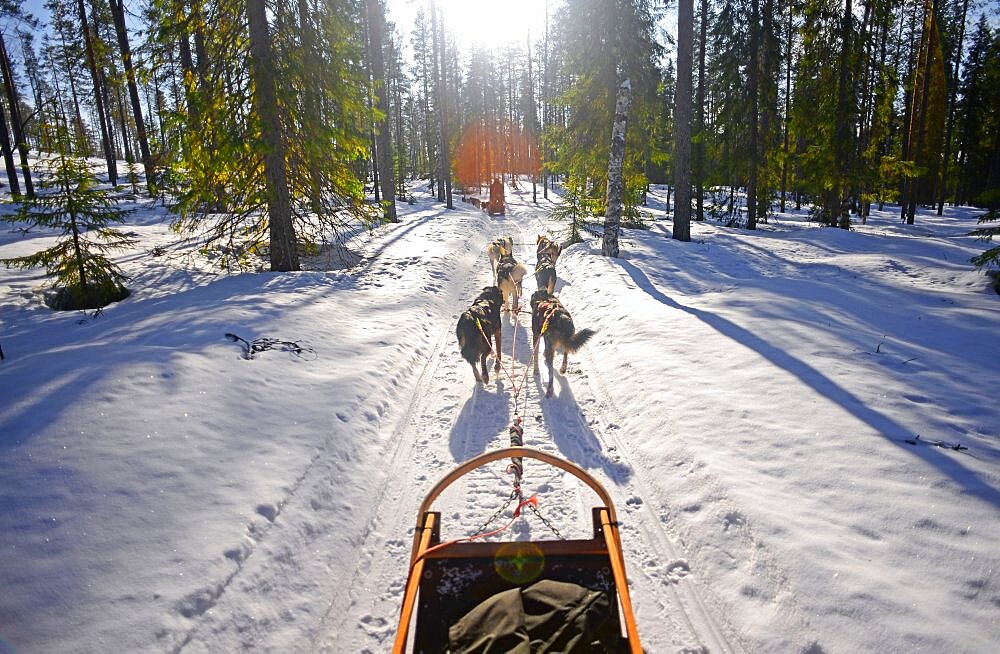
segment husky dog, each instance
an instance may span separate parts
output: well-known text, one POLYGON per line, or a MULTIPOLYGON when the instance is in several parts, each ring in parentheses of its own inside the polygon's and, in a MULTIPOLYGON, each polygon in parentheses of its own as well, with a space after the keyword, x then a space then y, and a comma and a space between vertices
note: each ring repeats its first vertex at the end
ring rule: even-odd
POLYGON ((556 274, 554 262, 551 254, 547 253, 540 254, 539 253, 534 272, 537 288, 546 290, 550 295, 554 293, 556 281, 556 274))
MULTIPOLYGON (((590 339, 595 332, 591 329, 576 330, 571 316, 559 300, 544 289, 539 289, 531 296, 533 348, 537 346, 539 338, 545 338, 545 359, 549 377, 546 393, 546 397, 551 397, 553 392, 554 371, 553 360, 557 346, 563 351, 563 361, 559 374, 566 374, 569 353, 574 353, 590 339)), ((539 374, 537 350, 534 359, 534 374, 539 374)))
POLYGON ((488 383, 489 379, 486 362, 488 355, 493 351, 495 358, 494 371, 500 371, 501 325, 500 308, 502 301, 499 289, 495 286, 484 288, 468 310, 462 313, 457 324, 456 333, 462 358, 469 362, 472 368, 477 382, 488 383), (490 337, 495 340, 495 349, 491 349, 490 337), (477 359, 480 363, 481 373, 476 366, 477 359))
POLYGON ((517 262, 511 253, 505 253, 497 264, 496 275, 497 285, 500 290, 503 301, 503 308, 505 312, 512 310, 517 311, 520 307, 519 303, 522 292, 522 280, 527 273, 525 266, 517 262))
POLYGON ((536 256, 540 259, 543 254, 548 254, 551 259, 551 264, 555 264, 561 252, 561 246, 556 242, 545 235, 538 235, 536 242, 536 256))
POLYGON ((513 256, 513 242, 512 237, 508 235, 497 239, 490 243, 487 247, 487 251, 490 261, 493 279, 496 280, 497 276, 497 262, 505 255, 513 256))

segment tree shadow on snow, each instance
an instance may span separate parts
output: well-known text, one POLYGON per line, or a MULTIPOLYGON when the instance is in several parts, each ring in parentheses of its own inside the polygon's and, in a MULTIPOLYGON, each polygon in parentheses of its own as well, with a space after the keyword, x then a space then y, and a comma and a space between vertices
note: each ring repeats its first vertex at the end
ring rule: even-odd
POLYGON ((740 326, 727 319, 707 311, 683 305, 658 290, 643 271, 628 261, 616 259, 638 287, 665 306, 688 313, 720 333, 753 350, 775 365, 793 374, 819 394, 838 404, 858 419, 867 424, 884 438, 938 469, 966 491, 996 506, 1000 506, 1000 491, 956 460, 943 457, 927 448, 914 447, 902 444, 902 439, 912 435, 911 430, 884 414, 868 406, 861 400, 816 369, 740 326))

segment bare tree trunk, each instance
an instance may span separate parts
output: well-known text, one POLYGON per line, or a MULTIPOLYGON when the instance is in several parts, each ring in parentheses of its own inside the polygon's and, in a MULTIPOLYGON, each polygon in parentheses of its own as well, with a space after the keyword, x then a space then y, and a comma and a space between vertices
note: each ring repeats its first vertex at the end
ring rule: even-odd
POLYGON ((625 141, 629 108, 631 100, 631 85, 629 79, 624 79, 618 90, 615 113, 610 145, 605 218, 602 251, 604 256, 619 257, 619 234, 623 208, 623 169, 625 149, 625 141))
POLYGON ((14 146, 18 150, 22 173, 25 185, 25 193, 28 198, 34 197, 34 191, 30 169, 28 162, 28 148, 24 133, 24 125, 20 112, 20 99, 13 78, 12 68, 2 33, 0 33, 0 70, 3 74, 5 88, 10 109, 14 146))
POLYGON ((439 154, 438 165, 439 187, 439 201, 446 201, 447 208, 452 209, 450 169, 450 160, 448 144, 444 75, 445 63, 445 46, 443 36, 443 25, 440 34, 438 30, 438 20, 436 2, 432 0, 431 5, 432 33, 435 81, 437 101, 439 154))
POLYGON ((783 150, 784 156, 782 162, 780 211, 784 212, 786 208, 786 196, 788 172, 789 146, 790 106, 791 77, 792 63, 791 47, 793 36, 793 6, 789 2, 788 13, 788 27, 786 37, 786 48, 785 59, 786 73, 784 119, 783 124, 783 150))
POLYGON ((838 83, 837 120, 835 142, 835 152, 837 171, 837 180, 830 194, 831 201, 828 207, 830 223, 844 229, 850 229, 850 220, 847 205, 843 200, 848 181, 850 166, 850 153, 854 151, 850 145, 853 115, 852 106, 853 102, 849 99, 849 65, 851 48, 852 0, 846 0, 846 7, 842 22, 841 36, 842 42, 838 83))
POLYGON ((278 111, 273 67, 273 55, 266 17, 265 0, 247 0, 247 6, 252 72, 255 85, 254 104, 261 121, 264 145, 264 167, 266 180, 270 238, 270 259, 272 271, 290 271, 299 269, 295 232, 291 217, 291 207, 287 179, 284 145, 278 111))
MULTIPOLYGON (((545 1, 545 32, 543 44, 543 59, 544 63, 543 84, 542 132, 544 133, 551 121, 549 96, 550 90, 549 57, 549 11, 548 0, 545 1)), ((543 198, 548 200, 549 180, 549 176, 545 166, 547 162, 545 143, 543 138, 543 146, 541 150, 541 170, 543 181, 543 198)))
MULTIPOLYGON (((959 70, 961 62, 968 4, 968 0, 963 0, 963 5, 959 28, 959 35, 957 43, 957 51, 953 66, 953 73, 949 93, 949 105, 945 143, 945 150, 940 185, 940 191, 937 209, 937 215, 943 215, 943 208, 947 193, 948 179, 954 123, 956 96, 959 83, 959 70)), ((957 203, 957 188, 955 200, 957 203)))
POLYGON ((444 109, 441 88, 441 72, 440 63, 441 59, 439 51, 441 47, 437 26, 438 20, 436 2, 431 0, 430 8, 431 16, 432 57, 433 61, 432 71, 434 79, 434 92, 437 124, 436 128, 437 152, 438 156, 436 161, 437 179, 437 200, 441 202, 445 201, 444 182, 444 176, 445 160, 443 146, 444 138, 442 113, 444 109))
MULTIPOLYGON (((916 95, 912 81, 904 94, 904 112, 901 160, 907 161, 911 159, 911 124, 913 120, 916 95)), ((909 79, 914 75, 917 66, 914 60, 916 52, 914 43, 916 30, 916 24, 917 2, 913 2, 910 20, 909 42, 906 73, 903 79, 909 79)), ((900 202, 900 216, 902 221, 906 221, 912 184, 908 178, 904 178, 901 185, 900 202)), ((903 23, 901 19, 901 31, 903 23)))
POLYGON ((750 39, 750 61, 748 65, 748 81, 750 96, 749 118, 750 124, 750 163, 749 176, 747 184, 747 229, 754 230, 757 225, 757 196, 758 174, 759 144, 759 124, 760 120, 759 111, 761 47, 760 5, 758 0, 752 0, 751 4, 750 39))
POLYGON ((110 130, 108 126, 109 116, 105 106, 101 77, 98 71, 92 40, 86 14, 84 0, 78 0, 78 11, 85 43, 86 54, 93 81, 95 100, 102 138, 102 143, 106 160, 109 177, 112 186, 117 187, 118 183, 117 176, 117 164, 111 142, 110 130))
POLYGON ((674 173, 676 192, 673 226, 673 239, 690 242, 691 202, 691 106, 693 26, 693 0, 678 0, 677 77, 674 120, 674 173))
POLYGON ((699 63, 699 70, 697 96, 696 102, 698 115, 697 120, 697 126, 699 138, 695 150, 694 173, 696 192, 696 211, 695 220, 704 221, 704 167, 705 149, 704 142, 705 120, 705 88, 707 84, 706 75, 707 25, 707 15, 709 7, 708 0, 701 0, 699 63))
MULTIPOLYGON (((924 147, 928 108, 929 108, 930 79, 932 70, 933 52, 936 30, 936 19, 938 8, 938 0, 934 0, 929 9, 930 13, 924 23, 924 33, 921 40, 921 53, 918 57, 918 68, 921 55, 923 59, 923 75, 921 83, 921 92, 919 113, 917 119, 917 143, 914 152, 914 161, 919 165, 924 162, 924 147)), ((915 219, 916 206, 922 186, 924 175, 913 179, 907 207, 906 224, 914 224, 915 219)))
POLYGON ((376 124, 376 164, 378 172, 384 221, 389 222, 397 222, 394 188, 393 157, 390 128, 388 122, 389 115, 388 84, 386 78, 383 52, 384 30, 384 11, 379 0, 366 0, 366 8, 369 30, 369 53, 373 83, 380 86, 377 90, 377 108, 382 115, 381 125, 376 124))
POLYGON ((111 6, 119 47, 124 64, 133 118, 136 126, 137 141, 139 141, 140 155, 145 172, 148 194, 155 197, 155 181, 153 167, 143 115, 137 86, 134 66, 124 18, 124 7, 123 0, 111 0, 111 6))
POLYGON ((0 149, 2 149, 2 154, 11 191, 12 198, 18 198, 21 194, 20 187, 13 155, 10 136, 6 118, 6 113, 2 103, 0 103, 0 149))

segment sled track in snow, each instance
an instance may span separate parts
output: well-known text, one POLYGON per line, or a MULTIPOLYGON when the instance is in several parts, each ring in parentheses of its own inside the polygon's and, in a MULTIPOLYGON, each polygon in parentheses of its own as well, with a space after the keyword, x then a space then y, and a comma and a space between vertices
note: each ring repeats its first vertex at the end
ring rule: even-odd
MULTIPOLYGON (((425 490, 453 466, 485 451, 509 446, 508 428, 516 412, 524 419, 525 445, 568 458, 590 470, 603 469, 612 482, 607 484, 623 519, 623 537, 631 585, 656 598, 656 607, 639 607, 640 637, 644 620, 661 626, 654 638, 648 629, 644 645, 693 652, 743 652, 731 629, 716 617, 721 612, 691 578, 687 562, 652 509, 640 499, 652 495, 649 476, 616 433, 620 413, 599 391, 600 381, 580 372, 579 360, 592 370, 585 352, 572 358, 567 376, 557 376, 555 397, 543 398, 547 372, 542 364, 540 376, 523 376, 531 354, 530 317, 527 301, 534 283, 529 272, 519 320, 504 317, 502 356, 505 368, 511 370, 510 346, 516 330, 516 364, 511 375, 517 384, 524 383, 515 410, 511 382, 503 373, 493 373, 488 385, 474 385, 469 367, 450 346, 452 324, 445 326, 391 438, 397 442, 367 535, 359 549, 364 552, 352 579, 349 600, 332 604, 314 646, 321 651, 379 652, 390 649, 395 634, 417 508, 425 490)), ((597 498, 574 478, 537 462, 526 462, 524 485, 526 494, 539 492, 541 513, 567 537, 589 535, 591 509, 597 498)), ((444 539, 472 533, 506 501, 511 489, 511 477, 498 468, 465 477, 434 504, 443 516, 444 539)), ((514 235, 520 260, 530 267, 534 260, 534 228, 549 231, 533 211, 524 211, 518 204, 508 205, 508 217, 500 219, 488 241, 509 232, 514 235)), ((554 536, 530 513, 512 528, 519 539, 554 536)), ((468 298, 489 281, 489 264, 482 254, 466 285, 468 298)), ((490 526, 500 526, 509 518, 503 517, 490 526)))
MULTIPOLYGON (((679 631, 690 633, 695 643, 684 643, 684 651, 722 652, 731 654, 746 651, 731 627, 719 618, 723 611, 692 578, 690 568, 682 550, 669 535, 655 512, 642 498, 655 496, 648 469, 619 436, 619 425, 623 424, 622 412, 615 407, 608 393, 598 392, 600 383, 592 373, 573 374, 576 367, 571 357, 570 376, 584 383, 574 383, 571 390, 566 383, 562 391, 572 390, 580 395, 571 406, 551 399, 549 408, 541 406, 535 394, 538 414, 562 414, 545 416, 550 443, 556 441, 550 431, 559 424, 574 425, 576 434, 593 433, 597 443, 580 445, 580 439, 563 439, 575 444, 578 456, 568 458, 587 469, 604 468, 614 482, 605 485, 616 501, 623 530, 623 543, 630 584, 637 585, 637 575, 643 575, 649 584, 658 586, 658 590, 651 593, 660 602, 661 612, 660 619, 669 619, 679 631), (642 561, 642 553, 628 532, 638 533, 660 561, 642 561), (603 416, 606 426, 598 424, 603 416)), ((595 370, 591 354, 585 346, 574 358, 584 361, 587 372, 595 370)), ((547 233, 546 225, 536 217, 532 217, 543 233, 547 233)), ((522 241, 528 241, 521 225, 522 241)), ((637 616, 642 637, 642 620, 637 616)))
MULTIPOLYGON (((358 548, 361 553, 351 578, 342 580, 351 591, 339 600, 334 600, 326 611, 321 629, 312 645, 315 650, 333 652, 375 652, 389 649, 395 635, 416 512, 424 491, 459 460, 464 460, 481 452, 486 445, 478 427, 491 420, 495 425, 508 418, 502 409, 507 397, 499 398, 484 388, 475 388, 463 407, 463 396, 471 386, 472 374, 468 364, 460 358, 454 343, 454 322, 443 325, 431 352, 389 439, 394 449, 386 461, 388 472, 372 505, 372 519, 358 548)), ((488 283, 489 264, 483 249, 469 268, 461 295, 466 302, 488 283)), ((488 490, 472 486, 470 493, 495 497, 495 486, 488 490)), ((498 379, 491 369, 491 387, 498 379)), ((500 446, 499 441, 488 444, 491 448, 500 446)), ((455 512, 465 508, 450 506, 455 512)), ((455 320, 462 307, 456 307, 455 320)))
MULTIPOLYGON (((390 649, 395 636, 417 507, 430 486, 461 461, 510 444, 508 430, 516 411, 524 420, 524 445, 566 458, 598 474, 614 498, 622 521, 622 535, 630 584, 646 602, 635 605, 640 634, 647 651, 743 652, 715 603, 694 581, 682 552, 659 519, 656 508, 642 502, 642 497, 657 497, 648 472, 617 431, 622 415, 602 391, 586 348, 572 358, 567 376, 557 376, 554 398, 543 398, 547 372, 542 364, 540 377, 524 371, 531 357, 530 308, 535 235, 553 231, 520 194, 512 193, 507 216, 494 220, 478 251, 458 252, 454 274, 457 301, 451 318, 431 332, 429 353, 410 372, 413 382, 399 388, 398 409, 387 414, 377 483, 365 509, 371 517, 350 547, 349 570, 337 577, 330 575, 330 558, 292 552, 320 545, 320 535, 296 541, 294 531, 304 522, 301 504, 324 503, 337 476, 319 452, 277 507, 285 524, 265 523, 234 571, 205 605, 198 604, 194 622, 176 649, 210 649, 216 631, 226 631, 241 642, 269 646, 274 625, 247 623, 238 602, 226 601, 226 589, 233 585, 287 586, 272 597, 276 611, 290 608, 300 587, 326 600, 315 614, 297 619, 296 646, 309 651, 379 653, 390 649), (516 408, 510 378, 491 369, 489 385, 475 384, 469 365, 460 358, 454 340, 454 322, 465 303, 491 282, 485 243, 508 232, 515 237, 518 258, 529 268, 519 320, 504 316, 502 361, 516 384, 523 384, 516 408), (511 343, 516 339, 515 365, 512 370, 511 343)), ((472 534, 509 498, 512 479, 500 461, 461 479, 434 503, 441 514, 444 539, 472 534)), ((539 462, 525 461, 524 494, 538 493, 540 512, 566 537, 589 537, 595 495, 574 477, 539 462)), ((516 523, 502 539, 553 538, 547 526, 531 514, 516 523)), ((378 256, 361 273, 361 277, 376 274, 378 256)), ((513 507, 508 505, 505 516, 490 524, 493 529, 507 522, 513 507)), ((336 520, 322 528, 336 528, 336 520)))

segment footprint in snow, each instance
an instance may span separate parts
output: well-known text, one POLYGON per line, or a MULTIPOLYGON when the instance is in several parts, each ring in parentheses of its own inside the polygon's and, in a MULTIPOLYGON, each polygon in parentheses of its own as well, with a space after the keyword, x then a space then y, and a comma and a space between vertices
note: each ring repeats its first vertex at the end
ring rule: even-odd
POLYGON ((273 504, 268 503, 259 505, 256 508, 256 512, 270 522, 274 522, 278 514, 278 508, 273 504))

